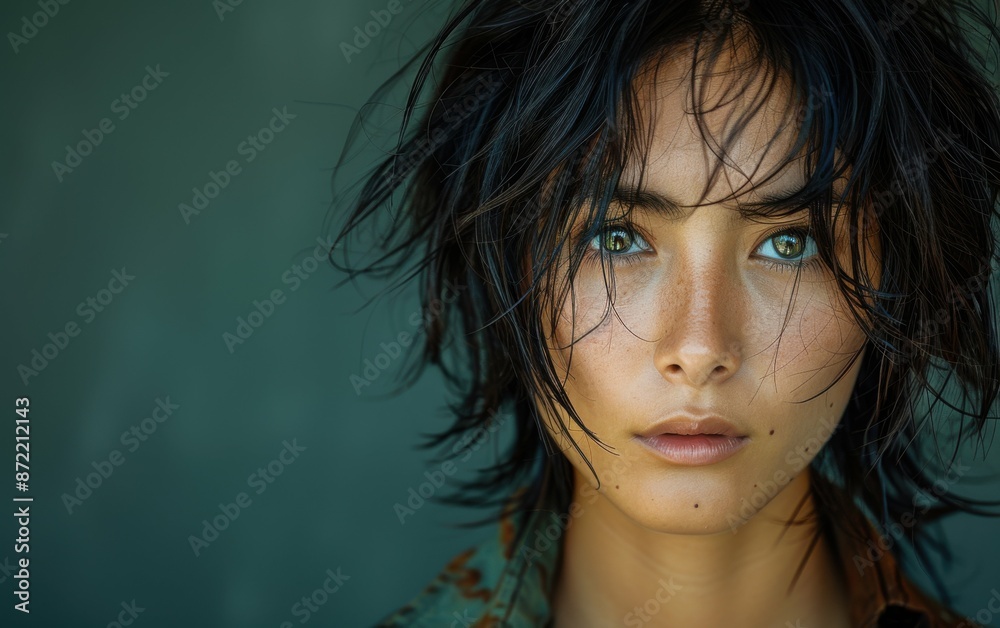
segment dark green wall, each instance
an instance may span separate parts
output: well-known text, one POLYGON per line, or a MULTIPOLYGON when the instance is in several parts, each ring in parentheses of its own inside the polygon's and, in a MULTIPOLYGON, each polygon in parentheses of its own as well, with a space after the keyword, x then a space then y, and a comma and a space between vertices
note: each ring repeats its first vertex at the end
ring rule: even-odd
MULTIPOLYGON (((294 267, 311 254, 331 204, 330 177, 355 111, 446 14, 429 0, 401 0, 402 12, 348 64, 340 45, 390 3, 377 0, 273 2, 246 0, 220 18, 211 0, 146 3, 72 0, 25 42, 0 46, 3 91, 0 244, 2 312, 0 399, 4 469, 12 473, 16 397, 30 397, 30 617, 12 612, 14 575, 0 569, 0 618, 0 625, 107 626, 132 600, 143 609, 133 626, 277 626, 288 619, 301 626, 292 605, 322 585, 329 568, 350 578, 309 620, 308 626, 363 626, 406 602, 460 549, 484 537, 485 530, 461 532, 444 527, 457 511, 428 504, 401 525, 391 507, 423 480, 426 456, 412 449, 420 433, 442 426, 445 393, 434 372, 403 396, 383 399, 388 373, 358 395, 348 379, 402 331, 413 331, 410 318, 418 309, 415 293, 357 312, 379 285, 330 289, 340 276, 324 265, 295 279, 294 267), (189 539, 245 492, 238 517, 196 556, 189 539), (224 336, 277 289, 280 302, 244 342, 227 346, 224 336), (179 209, 232 162, 227 185, 198 213, 184 217, 179 209), (275 109, 294 115, 262 151, 240 144, 271 122, 275 109), (149 69, 161 71, 154 88, 124 117, 120 96, 141 84, 149 69), (66 146, 83 142, 107 117, 99 144, 66 171, 66 146), (86 499, 71 504, 78 479, 96 484, 100 468, 110 473, 86 499), (282 472, 268 485, 252 474, 270 463, 282 472), (287 442, 303 448, 287 465, 275 463, 287 442), (158 401, 179 406, 152 420, 158 401), (44 363, 32 355, 54 342, 44 363), (124 287, 111 279, 122 272, 132 277, 124 287), (88 298, 105 299, 100 311, 86 304, 88 298), (145 440, 127 434, 134 425, 145 440)), ((950 532, 965 547, 990 539, 994 547, 961 595, 961 608, 975 612, 999 583, 995 522, 963 521, 950 532)), ((40 4, 19 0, 0 7, 1 30, 18 33, 40 4)), ((16 561, 14 520, 0 516, 0 560, 16 561)), ((345 182, 372 162, 362 156, 345 167, 345 182)), ((463 472, 490 461, 485 449, 463 472)), ((15 497, 12 477, 0 499, 15 497)))
MULTIPOLYGON (((444 390, 434 373, 406 396, 381 401, 385 377, 356 395, 348 377, 409 324, 408 314, 419 307, 414 294, 355 313, 378 286, 330 290, 340 276, 326 265, 296 278, 294 268, 315 249, 331 204, 330 176, 356 110, 445 15, 445 9, 425 0, 406 1, 386 30, 348 63, 341 49, 387 2, 244 2, 220 19, 211 1, 68 3, 15 52, 6 37, 0 51, 3 97, 2 208, 0 254, 3 318, 0 412, 4 461, 13 461, 15 397, 31 398, 30 624, 13 612, 12 579, 0 570, 0 617, 36 626, 106 626, 133 599, 142 610, 134 626, 277 626, 293 617, 292 604, 322 586, 328 568, 350 577, 306 625, 364 626, 415 594, 449 556, 484 533, 452 534, 440 526, 448 511, 428 506, 401 526, 391 507, 425 470, 423 457, 412 449, 420 432, 439 425, 444 390), (196 558, 188 539, 243 491, 250 505, 196 558), (276 289, 284 299, 244 343, 229 348, 222 338, 276 289), (177 205, 187 202, 232 160, 240 170, 203 210, 185 221, 177 205), (113 126, 92 152, 60 180, 52 166, 107 117, 113 126), (17 369, 70 323, 78 333, 26 385, 17 369), (62 497, 118 450, 120 464, 87 499, 69 509, 62 497), (305 448, 262 493, 252 474, 278 457, 286 440, 305 448), (149 66, 166 74, 125 117, 115 100, 141 83, 149 66), (271 122, 274 107, 294 116, 261 152, 240 144, 271 122), (167 399, 178 407, 142 441, 123 435, 167 399), (133 277, 119 294, 99 294, 122 268, 133 277), (91 314, 85 300, 109 295, 111 302, 91 314)), ((0 10, 1 31, 21 31, 21 18, 41 10, 35 2, 5 2, 0 10)), ((0 558, 15 561, 13 518, 0 518, 0 558)), ((345 181, 372 163, 359 158, 345 168, 345 181)))

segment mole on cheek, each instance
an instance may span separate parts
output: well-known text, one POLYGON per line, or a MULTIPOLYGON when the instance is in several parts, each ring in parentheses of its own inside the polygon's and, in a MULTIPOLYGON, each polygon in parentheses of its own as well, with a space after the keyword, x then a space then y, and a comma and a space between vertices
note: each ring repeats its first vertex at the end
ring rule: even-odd
POLYGON ((698 508, 698 504, 696 502, 694 505, 695 508, 698 508))
POLYGON ((774 429, 770 430, 769 435, 773 435, 774 434, 774 430, 772 430, 774 429))

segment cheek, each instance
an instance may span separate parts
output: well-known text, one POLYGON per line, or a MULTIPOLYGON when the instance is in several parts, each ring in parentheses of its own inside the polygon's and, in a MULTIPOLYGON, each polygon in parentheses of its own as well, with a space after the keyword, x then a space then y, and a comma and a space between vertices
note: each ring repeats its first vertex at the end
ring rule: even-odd
MULTIPOLYGON (((605 317, 609 302, 603 281, 584 281, 577 279, 575 296, 568 296, 561 310, 557 328, 551 334, 547 322, 543 325, 556 374, 574 408, 587 428, 612 450, 620 446, 618 430, 623 424, 629 399, 634 392, 636 368, 640 368, 642 348, 636 346, 637 340, 616 317, 615 308, 605 317)), ((594 480, 569 438, 577 443, 604 478, 607 472, 618 478, 625 473, 621 457, 608 453, 588 436, 579 425, 572 421, 567 412, 557 406, 558 417, 564 425, 546 413, 546 426, 560 449, 589 480, 594 480)), ((624 314, 620 306, 617 314, 624 314)))
POLYGON ((575 297, 568 297, 561 310, 558 327, 549 342, 550 354, 567 394, 588 426, 596 431, 602 423, 614 421, 617 412, 623 411, 639 388, 657 383, 652 355, 655 344, 647 340, 657 324, 651 314, 658 306, 648 307, 656 295, 628 287, 635 282, 619 282, 612 305, 602 278, 578 279, 575 297))
MULTIPOLYGON (((846 367, 855 354, 864 347, 865 335, 841 304, 831 288, 818 285, 804 290, 798 295, 786 323, 784 307, 772 321, 767 336, 774 339, 770 350, 764 352, 769 358, 769 371, 776 396, 783 401, 805 401, 827 388, 846 367)), ((844 397, 841 401, 846 406, 860 362, 860 357, 847 373, 827 394, 844 397)))
MULTIPOLYGON (((768 440, 757 452, 766 463, 761 463, 757 481, 768 481, 775 469, 790 476, 799 472, 816 456, 837 428, 853 392, 864 355, 866 337, 830 289, 803 290, 796 300, 784 332, 769 355, 774 362, 769 377, 761 384, 761 393, 770 388, 771 405, 767 414, 757 413, 761 437, 768 440), (856 360, 847 370, 848 363, 856 356, 856 360)), ((771 338, 778 337, 778 331, 771 331, 771 338)))
POLYGON ((602 280, 589 277, 582 272, 574 284, 574 291, 568 294, 560 309, 555 332, 550 331, 547 318, 543 328, 547 338, 550 354, 561 378, 566 378, 568 361, 572 358, 572 371, 569 383, 576 382, 578 386, 585 387, 594 384, 601 385, 595 376, 612 377, 619 371, 615 366, 634 352, 632 344, 635 340, 628 332, 622 322, 634 319, 630 304, 636 300, 629 296, 622 298, 626 291, 619 285, 613 306, 608 297, 608 292, 602 280))

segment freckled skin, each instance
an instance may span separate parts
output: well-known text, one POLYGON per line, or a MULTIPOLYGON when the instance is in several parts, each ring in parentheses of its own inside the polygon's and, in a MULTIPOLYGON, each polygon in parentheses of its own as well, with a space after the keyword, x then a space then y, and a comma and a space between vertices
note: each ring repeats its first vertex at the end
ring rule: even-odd
MULTIPOLYGON (((747 182, 737 169, 727 168, 711 189, 708 202, 675 221, 655 215, 634 217, 644 242, 636 240, 629 251, 649 250, 634 263, 615 266, 615 298, 612 313, 601 323, 609 300, 600 262, 582 266, 574 281, 575 291, 562 306, 556 330, 547 329, 553 363, 568 377, 564 388, 583 421, 608 448, 591 441, 564 413, 561 418, 570 430, 561 434, 551 416, 547 427, 575 469, 576 496, 585 513, 570 525, 567 541, 569 581, 559 585, 564 617, 609 616, 628 608, 649 577, 700 574, 689 583, 688 611, 684 601, 672 601, 673 619, 722 621, 727 615, 698 613, 769 613, 777 609, 775 580, 797 567, 800 551, 759 553, 758 546, 772 539, 773 521, 786 518, 809 489, 807 473, 801 472, 817 452, 810 439, 824 443, 842 416, 855 384, 862 356, 831 390, 804 403, 836 378, 852 355, 863 350, 865 337, 851 317, 827 269, 820 264, 802 269, 795 298, 791 301, 795 272, 770 269, 766 236, 782 225, 804 224, 802 215, 761 224, 732 222, 732 203, 712 203, 747 182), (633 436, 686 406, 718 414, 749 436, 750 443, 732 457, 710 466, 675 466, 650 451, 633 436), (731 521, 748 499, 782 472, 792 479, 733 535, 731 521), (577 442, 602 480, 598 498, 591 504, 579 494, 584 483, 596 488, 597 481, 568 438, 577 442), (732 584, 728 610, 712 609, 699 592, 719 596, 722 582, 732 584), (757 574, 737 574, 731 566, 736 555, 755 557, 757 574), (616 583, 581 573, 601 564, 600 571, 632 574, 616 583), (629 554, 645 556, 643 567, 631 567, 629 554), (575 334, 571 337, 573 298, 576 306, 575 334), (602 602, 579 602, 590 593, 602 602), (572 343, 572 369, 565 373, 572 343), (685 563, 685 550, 696 565, 685 563)), ((664 66, 659 83, 648 91, 655 131, 642 186, 688 206, 698 202, 715 161, 685 111, 687 92, 678 67, 664 66)), ((771 173, 790 144, 792 132, 778 134, 769 152, 764 150, 782 122, 783 111, 777 105, 763 108, 727 153, 744 173, 771 173)), ((807 608, 836 588, 827 578, 823 552, 818 553, 816 572, 802 591, 814 595, 807 608)), ((796 188, 805 180, 804 173, 789 167, 748 196, 796 188)), ((731 108, 705 118, 717 138, 731 108)), ((773 101, 787 102, 780 89, 773 101)), ((846 253, 840 263, 850 269, 846 253)))
MULTIPOLYGON (((570 344, 575 340, 567 393, 586 425, 630 464, 619 477, 622 488, 612 501, 638 523, 651 529, 683 533, 727 531, 726 514, 737 511, 755 481, 771 479, 777 469, 797 474, 808 460, 787 464, 786 455, 817 435, 826 435, 841 418, 856 380, 861 360, 828 392, 802 404, 830 383, 864 343, 864 336, 841 301, 829 272, 821 265, 803 268, 788 321, 785 313, 791 299, 795 272, 770 269, 765 262, 776 258, 763 237, 783 224, 796 225, 795 218, 761 224, 729 222, 736 210, 729 203, 700 206, 678 223, 655 215, 636 219, 652 252, 633 264, 616 266, 614 310, 603 323, 599 323, 608 303, 604 274, 598 263, 582 267, 576 277, 576 338, 570 338, 572 303, 564 303, 552 345, 554 362, 565 370, 570 344), (751 444, 723 463, 701 467, 675 467, 650 454, 632 436, 688 405, 718 413, 750 436, 751 444), (676 507, 702 494, 713 497, 697 514, 676 507)), ((686 204, 696 203, 709 174, 710 158, 683 111, 685 90, 665 80, 656 92, 656 132, 646 171, 645 187, 686 204)), ((768 173, 776 166, 791 136, 786 132, 767 154, 749 141, 736 142, 730 153, 744 171, 768 173)), ((601 475, 619 457, 594 444, 564 415, 573 435, 601 475)), ((764 110, 743 137, 770 139, 782 120, 777 113, 764 110)), ((787 189, 804 182, 804 174, 789 167, 755 193, 787 189)), ((568 440, 549 426, 565 453, 594 487, 598 484, 568 440)), ((732 192, 722 177, 709 198, 719 198, 732 192)), ((737 185, 745 182, 737 172, 726 171, 737 185)), ((643 250, 638 241, 631 250, 643 250)))

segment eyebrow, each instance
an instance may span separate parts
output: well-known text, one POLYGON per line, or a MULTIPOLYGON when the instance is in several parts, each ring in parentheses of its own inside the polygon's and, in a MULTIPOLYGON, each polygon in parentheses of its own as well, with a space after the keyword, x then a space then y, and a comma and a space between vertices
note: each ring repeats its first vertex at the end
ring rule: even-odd
MULTIPOLYGON (((662 217, 671 221, 683 221, 692 214, 697 207, 691 207, 690 211, 686 211, 677 202, 660 192, 641 189, 629 185, 619 184, 612 193, 610 202, 630 206, 634 206, 642 212, 662 217)), ((760 203, 783 209, 795 208, 799 204, 787 199, 795 193, 791 190, 775 194, 761 194, 760 203)), ((735 211, 731 219, 731 223, 742 222, 750 222, 740 211, 735 211)))

